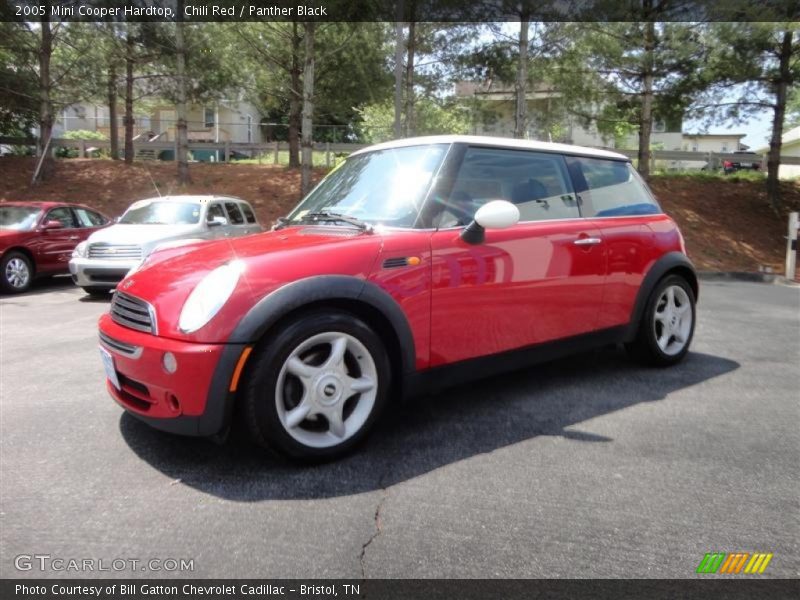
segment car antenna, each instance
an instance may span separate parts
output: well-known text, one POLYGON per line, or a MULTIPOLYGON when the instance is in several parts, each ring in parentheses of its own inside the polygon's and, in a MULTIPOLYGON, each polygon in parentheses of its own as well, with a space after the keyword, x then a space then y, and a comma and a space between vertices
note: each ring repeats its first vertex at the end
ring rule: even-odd
POLYGON ((149 168, 145 162, 144 167, 145 165, 145 170, 153 185, 159 197, 163 197, 158 187, 149 170, 149 168))

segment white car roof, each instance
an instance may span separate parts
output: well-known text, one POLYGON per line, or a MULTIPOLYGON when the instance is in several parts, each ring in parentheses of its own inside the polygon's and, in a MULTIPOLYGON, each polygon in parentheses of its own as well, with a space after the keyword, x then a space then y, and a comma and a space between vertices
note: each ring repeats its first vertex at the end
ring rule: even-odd
POLYGON ((131 205, 139 203, 159 201, 160 202, 171 202, 194 203, 204 204, 216 200, 233 200, 241 202, 247 202, 239 197, 220 195, 169 195, 167 196, 159 196, 141 199, 132 203, 131 205))
POLYGON ((351 156, 372 151, 427 144, 446 144, 459 143, 515 149, 523 149, 583 156, 629 161, 627 156, 611 151, 565 144, 534 141, 497 137, 461 135, 441 135, 409 138, 401 139, 370 146, 354 152, 351 156))

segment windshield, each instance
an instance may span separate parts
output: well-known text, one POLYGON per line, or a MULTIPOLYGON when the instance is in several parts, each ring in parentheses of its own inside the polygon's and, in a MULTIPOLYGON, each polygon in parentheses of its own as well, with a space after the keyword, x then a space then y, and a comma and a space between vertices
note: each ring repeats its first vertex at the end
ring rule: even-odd
POLYGON ((127 224, 181 225, 197 224, 200 218, 201 205, 197 203, 183 202, 141 201, 131 206, 120 219, 118 223, 127 224))
POLYGON ((32 207, 18 206, 0 206, 0 229, 9 229, 21 231, 30 231, 35 227, 40 213, 40 209, 32 207))
POLYGON ((334 213, 354 218, 367 223, 403 227, 413 227, 433 177, 448 150, 448 144, 436 144, 395 148, 370 152, 350 158, 328 175, 292 212, 287 219, 289 223, 301 221, 307 215, 315 213, 334 213))

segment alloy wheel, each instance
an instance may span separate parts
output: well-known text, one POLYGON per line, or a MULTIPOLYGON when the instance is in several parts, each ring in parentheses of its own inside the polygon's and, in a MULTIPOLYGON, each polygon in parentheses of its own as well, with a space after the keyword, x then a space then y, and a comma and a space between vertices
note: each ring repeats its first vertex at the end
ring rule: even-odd
POLYGON ((680 285, 670 285, 663 290, 656 304, 653 319, 653 324, 656 342, 660 350, 668 356, 675 356, 683 350, 690 338, 693 322, 693 315, 690 298, 685 290, 680 285))
POLYGON ((338 445, 358 433, 369 418, 375 404, 378 390, 378 372, 373 358, 364 344, 352 335, 332 331, 318 334, 308 338, 293 349, 283 364, 277 380, 275 398, 278 417, 282 426, 291 437, 308 447, 327 448, 338 445))
POLYGON ((5 278, 9 285, 16 289, 22 289, 26 287, 30 279, 30 270, 27 264, 22 258, 14 257, 6 263, 5 274, 5 278))

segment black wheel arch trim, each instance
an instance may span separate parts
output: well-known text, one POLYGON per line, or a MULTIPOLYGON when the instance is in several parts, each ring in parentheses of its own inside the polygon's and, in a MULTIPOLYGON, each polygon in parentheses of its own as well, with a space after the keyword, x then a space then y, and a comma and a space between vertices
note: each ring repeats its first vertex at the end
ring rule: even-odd
POLYGON ((668 273, 677 269, 687 271, 691 274, 689 282, 694 292, 696 301, 698 297, 699 285, 695 268, 691 261, 682 252, 674 251, 666 254, 656 261, 647 272, 640 286, 628 326, 624 336, 626 342, 632 341, 636 336, 648 300, 659 281, 668 273))
POLYGON ((380 312, 390 324, 399 342, 403 373, 411 372, 415 369, 416 355, 413 335, 407 319, 399 304, 385 291, 374 283, 351 276, 333 275, 322 275, 298 280, 285 285, 275 290, 264 297, 241 319, 229 339, 229 343, 238 344, 249 344, 257 342, 265 333, 287 314, 308 305, 328 300, 353 300, 361 302, 380 312))

